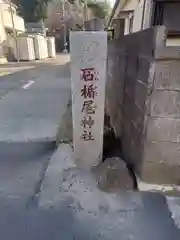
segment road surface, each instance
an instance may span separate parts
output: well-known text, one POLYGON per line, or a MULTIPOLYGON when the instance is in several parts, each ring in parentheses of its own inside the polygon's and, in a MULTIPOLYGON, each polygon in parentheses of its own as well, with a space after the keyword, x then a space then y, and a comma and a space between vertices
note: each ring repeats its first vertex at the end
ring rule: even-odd
POLYGON ((14 199, 14 201, 20 197, 24 204, 36 194, 43 178, 43 175, 49 161, 51 155, 55 148, 55 141, 58 127, 61 123, 61 118, 65 111, 70 98, 69 56, 61 55, 56 60, 46 61, 38 63, 22 63, 19 68, 16 63, 9 66, 0 66, 0 72, 5 74, 0 76, 0 196, 3 198, 14 199))

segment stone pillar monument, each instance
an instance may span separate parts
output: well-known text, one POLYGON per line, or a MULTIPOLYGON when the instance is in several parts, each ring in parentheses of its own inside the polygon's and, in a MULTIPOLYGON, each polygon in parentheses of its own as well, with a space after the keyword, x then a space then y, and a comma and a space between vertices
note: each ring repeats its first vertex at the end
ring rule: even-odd
POLYGON ((73 133, 74 155, 77 165, 81 167, 85 167, 89 168, 98 165, 102 159, 103 143, 104 117, 105 90, 106 78, 107 47, 107 33, 103 31, 99 32, 71 32, 70 35, 71 63, 71 72, 72 94, 73 127, 73 133))

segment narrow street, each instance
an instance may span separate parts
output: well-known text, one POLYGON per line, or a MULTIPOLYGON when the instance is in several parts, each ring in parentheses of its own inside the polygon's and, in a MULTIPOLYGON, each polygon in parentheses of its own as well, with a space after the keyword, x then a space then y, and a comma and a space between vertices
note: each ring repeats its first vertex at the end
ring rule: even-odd
POLYGON ((55 137, 57 129, 55 128, 59 125, 60 117, 70 98, 70 89, 69 68, 68 63, 65 65, 60 65, 64 63, 59 62, 58 65, 49 63, 24 71, 15 73, 0 80, 0 87, 4 93, 0 103, 1 114, 0 119, 0 132, 1 130, 0 142, 11 140, 9 141, 20 142, 26 140, 30 141, 31 140, 35 141, 37 139, 52 139, 55 137))
POLYGON ((10 75, 0 76, 0 83, 0 165, 0 196, 7 198, 17 198, 21 197, 26 205, 26 200, 33 196, 37 191, 47 165, 50 156, 54 150, 57 130, 61 122, 61 118, 65 111, 70 98, 69 56, 60 55, 54 60, 31 64, 32 63, 21 63, 22 66, 19 67, 12 65, 12 67, 1 67, 0 71, 10 73, 10 75))

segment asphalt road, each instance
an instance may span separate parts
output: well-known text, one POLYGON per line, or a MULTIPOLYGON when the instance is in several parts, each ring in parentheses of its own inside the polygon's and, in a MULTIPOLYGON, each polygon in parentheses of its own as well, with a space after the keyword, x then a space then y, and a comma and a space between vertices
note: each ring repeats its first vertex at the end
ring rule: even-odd
POLYGON ((38 143, 38 150, 40 145, 47 147, 47 143, 52 143, 56 137, 58 127, 60 124, 62 116, 66 110, 67 105, 70 98, 70 88, 69 65, 67 62, 67 58, 59 56, 57 60, 53 62, 45 62, 32 68, 20 71, 14 73, 0 78, 0 88, 1 92, 0 109, 0 157, 6 155, 6 154, 17 153, 19 149, 27 143, 28 144, 29 154, 32 153, 32 148, 36 148, 36 143, 38 143), (10 147, 12 151, 9 151, 10 147))
POLYGON ((67 55, 58 56, 56 60, 45 61, 36 63, 22 63, 18 68, 16 63, 8 66, 0 66, 0 155, 0 206, 1 210, 3 199, 14 204, 19 201, 24 205, 32 201, 38 192, 51 155, 55 149, 55 141, 58 127, 61 123, 62 116, 66 110, 70 97, 70 85, 69 58, 67 55))

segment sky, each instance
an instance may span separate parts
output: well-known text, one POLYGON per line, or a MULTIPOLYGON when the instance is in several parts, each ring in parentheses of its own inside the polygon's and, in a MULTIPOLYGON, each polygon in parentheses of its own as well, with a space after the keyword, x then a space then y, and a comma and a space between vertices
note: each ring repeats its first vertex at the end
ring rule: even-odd
MULTIPOLYGON (((106 0, 109 4, 110 2, 110 6, 113 7, 116 0, 106 0)), ((104 0, 97 0, 98 3, 98 1, 101 2, 101 1, 104 2, 104 0)))
POLYGON ((115 2, 115 0, 108 0, 108 1, 110 4, 112 8, 115 2))

